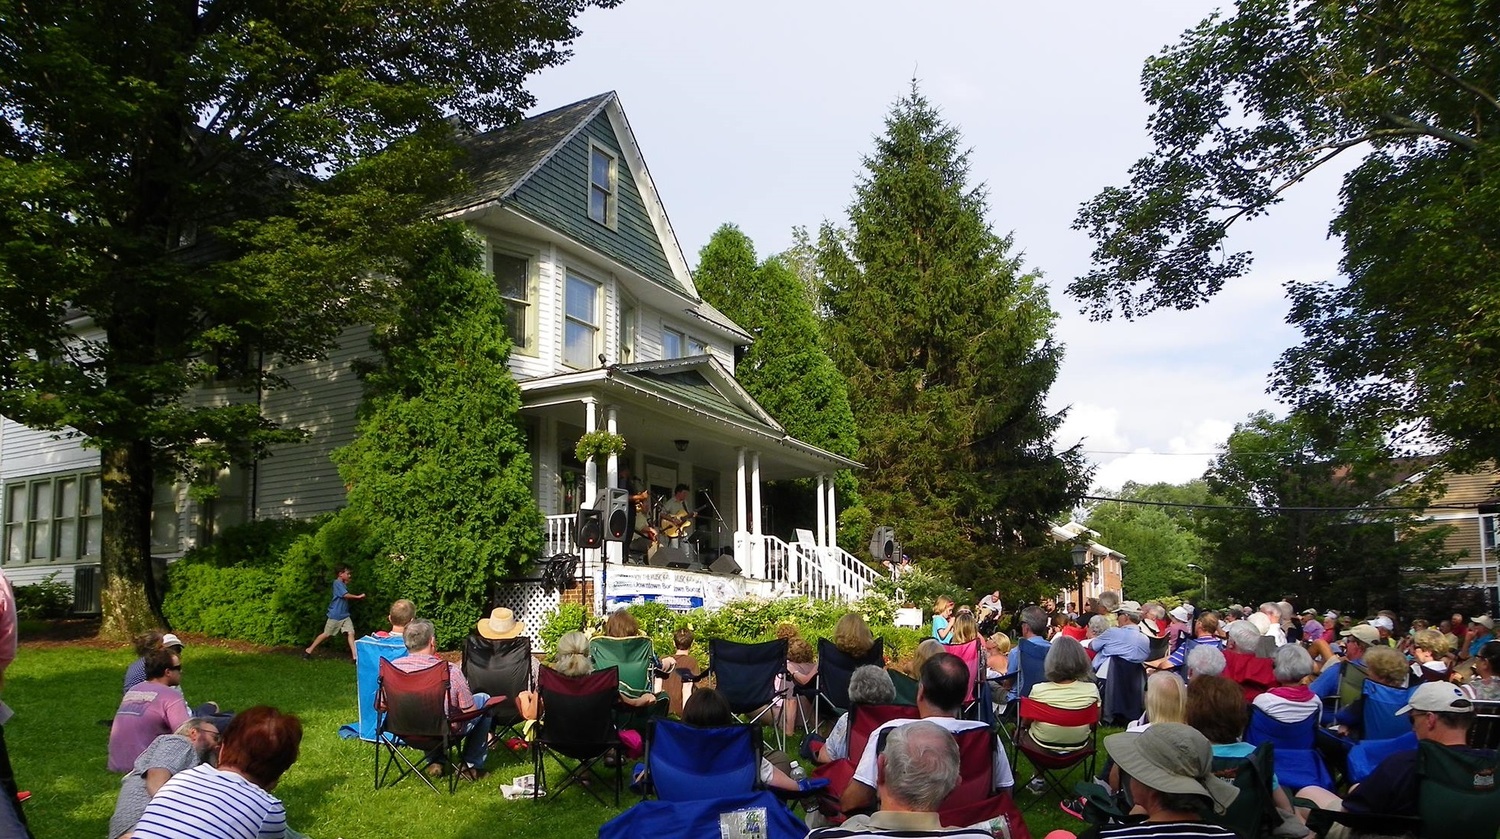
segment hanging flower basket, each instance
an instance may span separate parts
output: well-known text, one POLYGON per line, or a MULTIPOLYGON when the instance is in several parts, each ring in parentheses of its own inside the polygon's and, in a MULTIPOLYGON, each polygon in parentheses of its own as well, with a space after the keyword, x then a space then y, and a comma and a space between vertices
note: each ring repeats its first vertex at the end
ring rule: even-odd
POLYGON ((623 436, 603 430, 585 433, 578 441, 575 450, 576 456, 580 462, 586 462, 591 458, 602 460, 612 455, 622 455, 626 449, 626 442, 623 436))

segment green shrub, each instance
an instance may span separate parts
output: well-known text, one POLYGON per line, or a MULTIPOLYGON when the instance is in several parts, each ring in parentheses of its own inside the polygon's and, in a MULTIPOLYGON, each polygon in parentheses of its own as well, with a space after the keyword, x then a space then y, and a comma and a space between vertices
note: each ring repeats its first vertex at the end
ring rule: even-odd
POLYGON ((548 615, 539 631, 543 651, 549 658, 555 653, 558 639, 567 632, 585 630, 591 625, 592 620, 587 610, 581 604, 565 603, 559 606, 557 610, 548 615))
POLYGON ((66 617, 71 611, 73 600, 73 588, 69 583, 59 580, 59 572, 54 572, 38 583, 14 587, 17 615, 20 619, 54 619, 66 617))
POLYGON ((913 565, 898 578, 883 575, 875 580, 871 587, 871 593, 887 598, 895 607, 909 602, 929 613, 938 596, 948 596, 959 604, 975 602, 972 593, 955 583, 947 576, 913 565))
POLYGON ((254 522, 225 531, 212 545, 196 548, 168 567, 168 585, 162 611, 174 629, 271 645, 306 643, 309 627, 292 627, 295 616, 286 613, 281 588, 286 559, 296 544, 312 538, 327 517, 308 520, 274 520, 254 522))

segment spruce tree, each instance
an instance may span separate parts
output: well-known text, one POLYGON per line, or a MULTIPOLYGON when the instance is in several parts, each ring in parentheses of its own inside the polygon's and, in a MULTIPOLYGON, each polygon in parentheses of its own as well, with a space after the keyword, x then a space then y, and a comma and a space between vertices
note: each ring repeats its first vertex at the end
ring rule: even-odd
POLYGON ((366 378, 366 397, 355 440, 333 456, 349 489, 348 504, 333 527, 353 522, 364 528, 373 551, 358 570, 372 581, 371 592, 413 600, 419 614, 435 623, 441 645, 455 644, 466 635, 479 608, 489 601, 491 584, 540 554, 544 521, 531 491, 532 467, 520 418, 520 392, 509 370, 504 308, 493 280, 480 270, 480 246, 460 226, 446 225, 436 245, 419 259, 416 279, 398 286, 396 315, 373 339, 385 363, 366 378))
MULTIPOLYGON (((799 276, 778 257, 757 265, 753 243, 736 225, 724 224, 701 251, 695 279, 703 297, 756 336, 736 365, 736 379, 792 436, 837 454, 854 458, 858 446, 845 381, 821 345, 820 327, 799 276)), ((775 482, 766 488, 766 502, 774 509, 788 512, 774 524, 776 532, 787 536, 796 527, 812 528, 815 523, 814 482, 807 480, 775 482)), ((846 537, 846 546, 867 537, 867 530, 850 523, 860 521, 857 481, 846 469, 834 475, 841 517, 840 535, 846 537)))
POLYGON ((915 561, 952 574, 960 584, 1017 592, 1071 579, 1067 547, 1054 544, 1048 533, 1049 521, 1072 506, 1086 490, 1088 477, 1078 446, 1056 453, 1051 440, 1063 416, 1047 414, 1043 400, 1055 377, 1062 352, 1050 334, 1054 315, 1036 273, 1024 271, 1008 237, 997 236, 987 225, 984 187, 968 185, 969 167, 958 130, 946 124, 913 83, 911 94, 895 103, 857 186, 846 232, 825 225, 819 236, 819 265, 825 285, 826 332, 833 358, 845 375, 858 429, 862 495, 877 524, 891 523, 915 561))

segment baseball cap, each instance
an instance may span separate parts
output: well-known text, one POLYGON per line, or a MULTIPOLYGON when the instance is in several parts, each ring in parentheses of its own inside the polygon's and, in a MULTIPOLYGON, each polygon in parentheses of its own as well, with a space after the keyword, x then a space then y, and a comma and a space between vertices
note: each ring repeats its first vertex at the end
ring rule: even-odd
POLYGON ((1494 620, 1488 615, 1481 615, 1470 619, 1470 623, 1479 624, 1493 631, 1494 628, 1494 620))
POLYGON ((1170 615, 1177 620, 1185 623, 1192 619, 1192 610, 1190 605, 1186 604, 1182 604, 1170 611, 1170 615))
POLYGON ((166 633, 162 639, 162 645, 169 648, 174 647, 180 649, 184 647, 183 643, 174 633, 166 633))
POLYGON ((1379 632, 1376 628, 1368 624, 1360 624, 1341 632, 1340 636, 1351 636, 1360 641, 1368 645, 1378 644, 1380 640, 1379 632))
POLYGON ((1195 729, 1180 723, 1155 723, 1141 733, 1125 732, 1105 737, 1105 749, 1121 768, 1141 784, 1161 792, 1209 797, 1217 811, 1224 812, 1240 792, 1235 786, 1215 776, 1212 769, 1213 761, 1212 747, 1206 738, 1195 729))
POLYGON ((1454 713, 1468 713, 1474 710, 1472 702, 1459 686, 1445 682, 1428 682, 1419 686, 1409 698, 1408 703, 1396 711, 1397 716, 1407 714, 1413 710, 1431 712, 1454 713))
POLYGON ((1113 613, 1128 613, 1139 616, 1142 610, 1139 602, 1131 600, 1126 600, 1121 602, 1118 606, 1113 609, 1113 613))
POLYGON ((1394 624, 1389 617, 1383 616, 1378 616, 1370 621, 1370 625, 1380 629, 1382 628, 1389 632, 1394 630, 1394 624))

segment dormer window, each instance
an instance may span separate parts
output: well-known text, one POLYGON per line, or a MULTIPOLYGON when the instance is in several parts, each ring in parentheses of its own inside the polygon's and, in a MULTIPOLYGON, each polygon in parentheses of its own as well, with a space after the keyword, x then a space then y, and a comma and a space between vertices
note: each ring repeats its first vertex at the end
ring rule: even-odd
POLYGON ((590 145, 590 158, 589 217, 595 222, 613 228, 616 222, 616 190, 617 162, 615 157, 600 146, 590 145))

